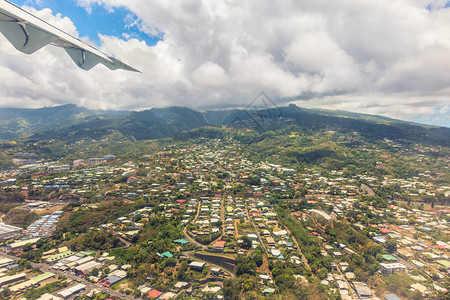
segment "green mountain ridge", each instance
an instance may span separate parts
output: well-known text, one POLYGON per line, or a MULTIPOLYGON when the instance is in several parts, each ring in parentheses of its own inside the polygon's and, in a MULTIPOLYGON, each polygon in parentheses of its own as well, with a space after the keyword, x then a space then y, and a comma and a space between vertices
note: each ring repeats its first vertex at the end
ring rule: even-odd
POLYGON ((11 108, 0 108, 0 139, 12 139, 29 135, 35 132, 48 130, 52 130, 90 121, 97 116, 107 116, 111 118, 127 114, 127 112, 119 111, 113 111, 91 110, 71 104, 52 107, 47 107, 35 109, 11 108))
MULTIPOLYGON (((227 126, 238 128, 244 128, 261 133, 286 126, 293 125, 308 131, 324 130, 339 131, 355 131, 369 138, 402 140, 406 142, 419 142, 428 144, 450 146, 450 128, 424 125, 378 116, 336 111, 303 109, 292 104, 288 106, 258 110, 246 110, 238 109, 209 111, 201 112, 185 107, 154 108, 150 110, 127 112, 93 111, 73 105, 66 105, 52 108, 32 109, 0 109, 0 139, 13 139, 26 138, 34 140, 45 139, 59 139, 65 141, 74 141, 86 138, 98 139, 116 132, 132 139, 141 140, 149 140, 176 136, 184 132, 197 131, 193 134, 199 134, 198 128, 227 126)), ((208 134, 218 134, 215 130, 207 129, 208 134)))

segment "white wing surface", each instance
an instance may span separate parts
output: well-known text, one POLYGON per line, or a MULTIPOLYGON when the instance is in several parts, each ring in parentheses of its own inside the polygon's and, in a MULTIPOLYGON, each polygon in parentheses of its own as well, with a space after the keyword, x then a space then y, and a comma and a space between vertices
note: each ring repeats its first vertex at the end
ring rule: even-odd
POLYGON ((122 69, 130 71, 140 72, 115 58, 110 57, 93 47, 70 35, 28 12, 13 4, 5 0, 0 0, 0 31, 11 43, 17 50, 27 54, 31 54, 45 46, 51 44, 63 47, 78 67, 85 70, 89 70, 99 63, 103 64, 111 70, 122 69))

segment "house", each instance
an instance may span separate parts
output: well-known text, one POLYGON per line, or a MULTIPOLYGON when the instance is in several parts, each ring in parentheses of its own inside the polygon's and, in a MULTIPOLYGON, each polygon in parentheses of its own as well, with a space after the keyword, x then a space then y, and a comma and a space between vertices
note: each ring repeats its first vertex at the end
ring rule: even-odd
POLYGON ((275 246, 275 241, 272 237, 268 236, 270 237, 266 237, 267 244, 271 247, 275 246))
POLYGON ((160 258, 170 258, 174 256, 169 252, 167 251, 161 254, 157 253, 160 258))
POLYGON ((99 282, 99 283, 108 287, 109 287, 113 285, 118 282, 119 282, 125 278, 123 277, 122 277, 114 275, 109 275, 109 276, 99 282))
POLYGON ((199 271, 197 272, 202 272, 204 267, 207 264, 203 262, 194 261, 190 263, 189 266, 191 269, 192 270, 199 271))
POLYGON ((428 294, 429 292, 429 291, 426 286, 423 285, 419 283, 415 283, 410 286, 413 289, 418 291, 423 294, 428 294))
POLYGON ((397 272, 405 272, 407 267, 400 263, 380 263, 380 270, 383 275, 391 275, 397 272))
POLYGON ((266 288, 267 289, 264 289, 263 293, 265 294, 263 295, 273 294, 275 291, 275 289, 271 288, 266 288))
POLYGON ((44 294, 39 298, 36 300, 61 300, 63 299, 57 296, 55 296, 51 294, 46 293, 44 294))
POLYGON ((190 242, 185 239, 176 239, 178 240, 174 240, 174 243, 178 244, 182 246, 189 244, 189 243, 190 242))
POLYGON ((398 261, 398 260, 395 256, 388 254, 383 254, 382 256, 384 260, 394 262, 398 261))
POLYGON ((281 231, 274 231, 273 233, 275 236, 279 238, 286 237, 287 233, 287 231, 283 230, 279 230, 281 231))
POLYGON ((218 276, 222 274, 222 269, 220 268, 211 268, 210 271, 211 274, 217 276, 218 276))
POLYGON ((154 289, 152 290, 148 293, 147 298, 151 298, 160 299, 160 296, 164 293, 154 289))
POLYGON ((172 292, 166 292, 168 293, 163 293, 165 294, 161 295, 160 299, 161 299, 165 300, 175 298, 176 294, 172 292))
POLYGON ((224 246, 225 248, 226 241, 217 241, 214 245, 213 247, 214 251, 221 252, 225 251, 224 250, 224 246))
POLYGON ((372 295, 370 290, 365 283, 359 282, 353 282, 352 284, 360 300, 361 299, 368 299, 372 298, 372 295))
POLYGON ((178 282, 174 285, 173 290, 175 292, 177 292, 182 289, 186 289, 189 285, 189 283, 187 282, 180 281, 178 282))
POLYGON ((400 298, 394 294, 387 294, 384 296, 385 300, 401 300, 401 298, 400 298))

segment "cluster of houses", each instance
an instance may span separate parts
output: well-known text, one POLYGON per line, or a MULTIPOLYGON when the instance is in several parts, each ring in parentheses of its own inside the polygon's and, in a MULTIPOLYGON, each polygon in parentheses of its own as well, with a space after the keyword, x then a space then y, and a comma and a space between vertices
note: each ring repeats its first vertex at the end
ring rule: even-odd
MULTIPOLYGON (((376 208, 369 205, 362 209, 354 204, 360 199, 346 195, 335 195, 323 194, 309 201, 310 205, 327 207, 331 213, 326 212, 319 208, 293 213, 301 220, 312 218, 325 224, 339 218, 346 219, 350 214, 358 220, 351 225, 355 230, 370 233, 370 239, 383 246, 389 241, 395 241, 396 247, 392 254, 383 254, 379 264, 379 273, 384 276, 395 274, 406 275, 415 282, 408 287, 413 291, 417 291, 424 296, 432 295, 438 292, 447 293, 445 280, 450 274, 450 257, 448 253, 450 246, 448 239, 450 229, 446 220, 450 210, 444 207, 425 210, 390 204, 385 208, 376 208), (372 222, 368 215, 381 217, 381 222, 372 222)), ((341 295, 348 295, 348 290, 352 288, 355 293, 359 294, 358 290, 371 291, 363 299, 371 299, 376 292, 365 285, 355 285, 355 279, 353 273, 343 275, 335 274, 322 282, 327 285, 333 281, 338 286, 341 295)), ((309 227, 311 234, 323 240, 323 254, 329 254, 335 258, 335 263, 341 270, 345 271, 347 263, 340 261, 343 255, 355 254, 358 249, 352 249, 346 245, 341 244, 337 247, 326 243, 326 239, 309 227)))
MULTIPOLYGON (((217 198, 209 199, 209 197, 201 197, 198 201, 199 203, 195 209, 198 209, 197 214, 190 226, 190 232, 193 236, 197 238, 201 236, 205 237, 209 237, 212 239, 221 235, 222 231, 221 204, 221 199, 217 198)), ((194 204, 197 200, 193 199, 189 202, 194 204)))
MULTIPOLYGON (((395 274, 411 275, 414 282, 410 287, 426 295, 445 290, 443 282, 450 275, 448 208, 437 207, 430 210, 394 203, 384 208, 365 205, 365 210, 360 209, 363 196, 372 196, 378 187, 396 184, 414 200, 424 195, 450 194, 450 187, 436 184, 434 180, 438 175, 425 170, 417 176, 405 179, 386 177, 382 178, 369 174, 347 175, 344 170, 324 171, 318 166, 301 172, 265 161, 253 162, 239 151, 239 146, 233 142, 213 141, 188 147, 171 146, 159 153, 144 156, 142 163, 121 162, 112 156, 73 161, 74 170, 66 170, 64 165, 46 164, 46 171, 66 171, 63 176, 59 173, 34 173, 30 179, 21 179, 18 172, 3 173, 1 188, 24 191, 64 192, 102 199, 109 196, 123 199, 131 204, 141 200, 164 199, 154 207, 145 207, 92 229, 110 231, 132 244, 134 236, 149 222, 155 212, 168 219, 181 217, 181 226, 186 229, 186 239, 178 239, 173 243, 183 246, 195 240, 199 247, 211 252, 243 255, 261 246, 270 261, 280 261, 297 266, 303 265, 304 257, 291 233, 280 221, 269 200, 275 197, 291 203, 307 202, 309 208, 293 215, 300 220, 316 220, 324 224, 339 220, 352 220, 353 229, 369 233, 373 241, 384 247, 389 240, 395 240, 397 246, 391 255, 381 258, 379 272, 383 277, 395 274), (251 250, 241 247, 245 235, 251 240, 251 250), (94 164, 108 162, 100 166, 94 164)), ((46 253, 43 259, 56 271, 69 272, 109 287, 125 279, 127 266, 115 266, 113 257, 108 255, 96 257, 88 253, 74 253, 66 249, 60 249, 52 253, 46 253), (107 265, 111 273, 102 275, 102 270, 107 265), (98 270, 100 275, 92 275, 92 270, 98 270)), ((373 297, 374 291, 365 283, 357 281, 351 272, 345 272, 346 266, 341 257, 356 252, 351 247, 327 243, 326 238, 312 228, 308 228, 312 235, 323 241, 321 255, 333 257, 336 269, 321 282, 327 286, 336 286, 343 298, 355 295, 362 299, 373 297)), ((0 236, 7 238, 23 234, 32 239, 51 236, 62 212, 58 211, 42 216, 24 231, 0 224, 0 236)), ((163 292, 145 285, 140 289, 155 298, 166 299, 192 287, 189 283, 177 282, 172 290, 163 292)), ((275 286, 270 274, 258 274, 264 294, 274 293, 275 286)), ((380 165, 389 158, 377 149, 372 149, 380 165)), ((199 261, 189 266, 191 270, 203 270, 206 263, 199 261)), ((203 285, 205 292, 219 292, 218 287, 203 285)), ((10 244, 11 249, 23 247, 25 240, 10 244)), ((97 208, 97 203, 82 204, 81 209, 97 208)), ((221 272, 214 267, 209 269, 210 274, 216 275, 221 272)), ((344 138, 341 143, 353 143, 359 140, 344 138)), ((164 258, 173 255, 169 252, 158 254, 164 258)), ((64 295, 75 295, 78 286, 71 294, 69 289, 64 295)), ((386 141, 388 145, 397 146, 392 141, 386 141)))
POLYGON ((37 220, 27 227, 27 228, 23 233, 25 237, 34 238, 46 238, 51 236, 56 228, 60 217, 63 211, 55 211, 48 215, 44 215, 40 216, 38 220, 37 220))

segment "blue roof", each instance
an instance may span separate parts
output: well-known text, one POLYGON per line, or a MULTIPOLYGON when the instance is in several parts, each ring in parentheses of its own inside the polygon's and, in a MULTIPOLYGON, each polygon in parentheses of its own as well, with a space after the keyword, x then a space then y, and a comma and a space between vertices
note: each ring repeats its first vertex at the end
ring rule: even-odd
POLYGON ((114 275, 110 275, 106 278, 107 280, 110 284, 111 285, 112 285, 124 279, 124 278, 114 275))
POLYGON ((165 257, 170 258, 174 256, 169 252, 167 252, 169 251, 165 252, 159 255, 161 257, 165 257))
POLYGON ((190 242, 184 239, 178 239, 173 241, 176 243, 183 244, 189 243, 190 242))
POLYGON ((401 300, 401 298, 400 298, 394 294, 386 294, 385 297, 386 300, 401 300))

